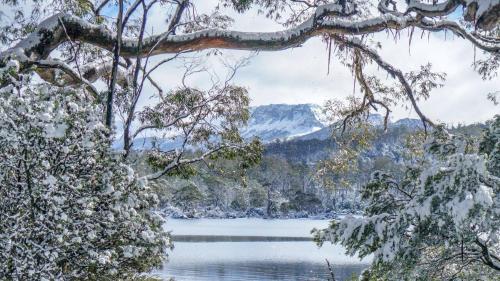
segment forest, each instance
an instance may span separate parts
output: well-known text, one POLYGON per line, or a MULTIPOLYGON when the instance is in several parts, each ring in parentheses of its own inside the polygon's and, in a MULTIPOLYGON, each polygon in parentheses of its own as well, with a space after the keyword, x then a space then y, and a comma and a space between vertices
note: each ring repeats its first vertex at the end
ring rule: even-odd
MULTIPOLYGON (((319 218, 330 218, 343 214, 361 214, 364 207, 360 192, 362 188, 370 179, 371 174, 376 171, 389 171, 401 178, 406 163, 412 156, 407 152, 409 138, 422 134, 422 127, 395 126, 386 131, 373 125, 371 129, 376 132, 372 142, 358 154, 353 172, 341 176, 337 174, 322 175, 318 172, 329 158, 338 148, 332 138, 280 141, 279 139, 266 145, 262 154, 262 158, 258 163, 244 171, 235 174, 227 171, 237 170, 235 161, 221 161, 213 166, 201 164, 195 168, 196 173, 185 177, 175 175, 154 185, 160 200, 160 205, 167 215, 181 218, 204 217, 224 218, 239 217, 294 218, 308 217, 319 218)), ((488 125, 478 123, 475 124, 448 128, 450 132, 465 135, 471 138, 479 138, 488 125)))

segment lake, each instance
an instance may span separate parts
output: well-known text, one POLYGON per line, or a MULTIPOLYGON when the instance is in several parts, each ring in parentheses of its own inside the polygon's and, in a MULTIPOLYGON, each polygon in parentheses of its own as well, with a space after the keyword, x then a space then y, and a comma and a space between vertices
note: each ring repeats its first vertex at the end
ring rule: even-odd
POLYGON ((357 258, 346 256, 343 248, 337 245, 326 244, 319 249, 311 240, 310 230, 314 228, 324 228, 328 226, 329 220, 293 219, 276 219, 272 220, 251 218, 239 219, 200 219, 188 220, 168 219, 165 229, 171 231, 174 238, 174 250, 169 253, 169 260, 162 269, 153 273, 167 280, 172 277, 179 281, 197 281, 220 280, 249 281, 258 280, 262 281, 273 280, 327 280, 330 275, 325 259, 330 262, 337 280, 345 280, 354 275, 358 275, 367 265, 371 259, 367 258, 361 261, 357 258))

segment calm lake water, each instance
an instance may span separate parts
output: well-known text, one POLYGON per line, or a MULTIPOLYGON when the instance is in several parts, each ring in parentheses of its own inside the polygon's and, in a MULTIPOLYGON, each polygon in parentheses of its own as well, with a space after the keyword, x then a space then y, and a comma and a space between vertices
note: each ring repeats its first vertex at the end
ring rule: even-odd
POLYGON ((247 219, 207 219, 185 220, 168 219, 165 229, 173 231, 175 249, 169 253, 169 260, 162 269, 153 273, 166 280, 173 278, 178 281, 197 281, 220 280, 250 281, 257 280, 263 281, 272 280, 327 280, 330 275, 325 259, 328 259, 332 266, 337 280, 344 280, 354 275, 358 275, 367 265, 369 259, 360 260, 345 255, 343 248, 337 245, 326 244, 319 249, 312 241, 305 241, 311 237, 310 230, 315 227, 320 228, 327 227, 329 222, 325 220, 291 219, 283 220, 247 219))

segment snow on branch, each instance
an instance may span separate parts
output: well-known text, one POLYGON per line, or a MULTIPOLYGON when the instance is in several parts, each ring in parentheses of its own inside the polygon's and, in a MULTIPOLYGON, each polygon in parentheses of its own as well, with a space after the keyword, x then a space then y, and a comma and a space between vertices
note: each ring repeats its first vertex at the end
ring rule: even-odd
POLYGON ((464 14, 463 16, 466 21, 473 22, 477 29, 490 30, 496 27, 499 21, 500 7, 500 0, 446 0, 442 2, 434 1, 431 3, 427 3, 421 0, 409 0, 405 11, 401 12, 396 9, 396 2, 392 0, 383 0, 379 2, 379 10, 383 13, 389 13, 395 15, 400 15, 407 14, 414 12, 421 16, 432 18, 450 15, 460 6, 464 7, 464 14), (391 10, 388 5, 393 5, 391 10))
MULTIPOLYGON (((178 52, 188 50, 194 51, 215 48, 249 50, 280 50, 298 46, 312 37, 327 33, 332 34, 338 34, 359 35, 378 32, 388 29, 403 29, 409 27, 418 27, 431 31, 450 30, 471 41, 479 48, 489 52, 499 52, 500 44, 484 40, 480 37, 476 37, 460 27, 457 23, 440 21, 436 22, 418 15, 395 15, 389 13, 367 19, 354 19, 345 16, 355 13, 355 7, 349 6, 343 7, 337 4, 328 4, 316 7, 316 11, 308 20, 297 26, 286 30, 273 32, 246 32, 215 29, 208 29, 186 34, 174 35, 170 32, 145 38, 141 44, 136 38, 123 38, 120 55, 124 57, 144 56, 178 52)), ((41 22, 37 29, 16 45, 0 54, 0 62, 9 58, 18 60, 23 64, 22 68, 29 67, 35 61, 45 59, 61 44, 69 40, 77 41, 90 44, 111 51, 116 40, 116 34, 102 25, 95 25, 75 16, 64 14, 57 14, 41 22)))
POLYGON ((458 6, 462 4, 463 1, 457 0, 449 0, 439 3, 432 4, 426 3, 421 2, 423 1, 417 0, 410 0, 407 8, 407 12, 411 12, 414 11, 418 13, 429 17, 440 16, 444 16, 449 14, 453 12, 458 6))
POLYGON ((92 80, 90 81, 75 71, 68 65, 61 61, 54 59, 50 60, 40 60, 32 63, 37 66, 37 71, 41 77, 45 80, 50 82, 55 85, 61 86, 68 85, 83 84, 92 94, 94 98, 99 99, 99 94, 96 88, 91 84, 92 80))

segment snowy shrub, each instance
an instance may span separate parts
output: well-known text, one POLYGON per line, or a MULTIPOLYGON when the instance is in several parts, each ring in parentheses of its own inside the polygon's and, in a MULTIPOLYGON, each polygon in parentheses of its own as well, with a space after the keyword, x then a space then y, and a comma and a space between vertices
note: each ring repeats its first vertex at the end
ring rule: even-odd
MULTIPOLYGON (((0 280, 116 280, 129 278, 161 264, 166 249, 170 244, 169 237, 162 229, 162 219, 150 211, 157 201, 156 196, 150 192, 146 182, 136 177, 133 170, 124 164, 110 150, 108 131, 101 123, 102 110, 92 102, 84 90, 52 87, 45 84, 27 87, 21 76, 18 81, 0 89, 0 280)), ((10 64, 0 71, 0 81, 14 80, 15 64, 10 64)))
POLYGON ((370 269, 363 274, 366 280, 491 280, 497 277, 500 269, 500 208, 499 187, 500 116, 497 115, 479 144, 479 148, 466 138, 449 134, 442 128, 436 128, 424 146, 426 153, 419 165, 408 167, 404 178, 399 180, 389 174, 381 172, 374 173, 370 182, 363 188, 362 195, 367 204, 364 218, 347 217, 339 221, 333 221, 330 228, 314 232, 319 243, 330 241, 341 244, 347 248, 347 254, 363 256, 373 254, 374 260, 370 269))

